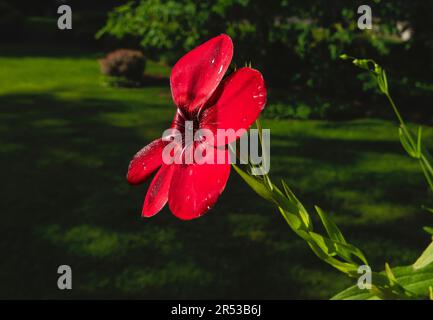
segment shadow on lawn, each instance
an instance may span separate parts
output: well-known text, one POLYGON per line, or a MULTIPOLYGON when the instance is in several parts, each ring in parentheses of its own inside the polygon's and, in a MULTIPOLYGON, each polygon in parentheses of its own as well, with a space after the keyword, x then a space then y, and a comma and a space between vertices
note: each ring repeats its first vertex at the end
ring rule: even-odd
MULTIPOLYGON (((268 281, 272 274, 272 254, 264 243, 233 235, 238 227, 233 225, 230 219, 236 219, 239 225, 246 218, 251 226, 251 215, 245 217, 234 214, 225 214, 221 209, 225 207, 235 210, 238 199, 227 197, 220 202, 232 204, 217 208, 207 218, 187 223, 177 220, 166 210, 153 219, 145 220, 140 219, 140 208, 145 192, 145 187, 134 188, 127 185, 125 175, 130 158, 140 147, 150 141, 143 141, 134 129, 118 127, 105 123, 102 115, 113 111, 128 110, 128 106, 101 100, 82 100, 76 101, 60 100, 47 94, 0 96, 2 154, 1 165, 7 169, 2 180, 2 193, 5 198, 1 228, 2 240, 1 284, 0 295, 4 297, 144 297, 148 298, 201 297, 268 297, 297 295, 296 280, 292 279, 293 287, 275 288, 276 281, 268 281), (57 290, 57 266, 67 264, 73 268, 73 289, 71 293, 57 290)), ((146 124, 148 130, 163 129, 165 125, 149 119, 146 124)), ((261 228, 259 219, 255 228, 261 228)), ((151 104, 142 107, 152 109, 151 104)))
MULTIPOLYGON (((428 236, 421 228, 432 223, 431 215, 421 208, 422 204, 431 205, 431 194, 415 161, 407 157, 398 141, 376 140, 349 140, 334 138, 325 139, 300 135, 292 138, 296 141, 283 148, 272 148, 274 164, 272 172, 276 181, 282 178, 286 179, 303 202, 310 205, 309 213, 314 214, 313 205, 319 205, 322 209, 331 212, 353 242, 366 252, 371 264, 381 269, 386 261, 396 264, 411 263, 428 243, 428 236), (416 169, 396 167, 392 160, 396 157, 401 157, 414 165, 416 169), (367 153, 373 160, 377 157, 377 169, 374 163, 371 167, 363 168, 359 163, 367 153), (282 161, 284 154, 291 154, 303 161, 282 161), (405 247, 405 251, 390 247, 395 245, 405 247), (384 162, 383 157, 389 158, 391 162, 384 162)), ((280 146, 287 142, 287 137, 272 135, 272 141, 280 146)), ((321 225, 316 216, 317 225, 321 225)))
MULTIPOLYGON (((129 105, 105 100, 63 100, 49 94, 21 94, 0 97, 1 166, 5 169, 2 178, 2 204, 0 279, 0 297, 41 298, 54 297, 113 298, 327 298, 350 282, 316 259, 304 243, 293 235, 275 209, 254 195, 233 172, 226 189, 216 207, 203 218, 189 222, 178 221, 165 209, 152 219, 140 219, 140 211, 146 187, 129 187, 125 180, 126 169, 132 155, 154 137, 141 137, 134 128, 108 124, 103 115, 110 112, 134 113, 129 105), (62 264, 69 264, 73 271, 73 291, 57 290, 57 267, 62 264)), ((407 228, 419 234, 420 219, 389 219, 386 224, 351 226, 343 229, 361 245, 365 239, 380 244, 385 239, 397 242, 371 248, 376 257, 393 246, 399 247, 398 253, 419 248, 420 236, 407 237, 407 228), (372 241, 371 232, 378 236, 372 241)), ((342 142, 304 139, 296 149, 276 148, 274 158, 283 158, 292 152, 314 161, 314 166, 334 162, 330 157, 342 152, 338 166, 349 166, 355 164, 358 154, 350 150, 384 149, 394 150, 394 146, 363 142, 355 145, 342 142)), ((324 197, 320 190, 327 187, 318 183, 318 187, 300 192, 309 204, 320 202, 324 209, 330 208, 343 215, 338 204, 324 197)), ((290 176, 291 182, 310 172, 309 164, 276 169, 276 176, 290 176)), ((164 130, 166 124, 150 118, 146 120, 146 131, 164 130)), ((367 187, 371 176, 356 177, 355 182, 360 190, 367 187)), ((404 178, 394 175, 393 184, 404 185, 404 178)), ((399 201, 398 197, 390 196, 386 201, 399 201)), ((154 109, 152 105, 143 104, 141 108, 154 109)), ((391 175, 378 180, 388 181, 391 175)))
MULTIPOLYGON (((271 172, 280 178, 289 177, 292 181, 304 177, 306 172, 310 172, 311 178, 318 178, 317 187, 309 186, 310 191, 316 190, 320 193, 314 195, 319 199, 323 198, 323 188, 331 188, 338 187, 343 189, 348 187, 348 182, 351 190, 368 194, 374 201, 382 201, 404 205, 419 205, 428 201, 430 194, 427 189, 420 168, 415 171, 411 168, 393 168, 393 162, 383 164, 384 156, 391 160, 395 157, 405 157, 404 151, 399 143, 383 140, 348 140, 332 138, 302 137, 294 137, 295 142, 282 148, 272 148, 272 157, 277 161, 277 167, 271 172), (358 169, 359 163, 367 153, 371 160, 371 167, 363 170, 358 169), (290 166, 278 162, 289 154, 303 161, 301 162, 291 161, 290 166), (320 174, 323 174, 324 168, 327 174, 326 178, 332 182, 325 184, 320 181, 320 174), (375 189, 375 194, 369 194, 369 190, 375 189), (377 157, 377 166, 373 163, 377 157), (319 177, 313 177, 316 172, 319 177)), ((282 145, 288 140, 282 136, 272 135, 272 141, 282 145)), ((407 161, 417 165, 416 161, 408 157, 407 161)))

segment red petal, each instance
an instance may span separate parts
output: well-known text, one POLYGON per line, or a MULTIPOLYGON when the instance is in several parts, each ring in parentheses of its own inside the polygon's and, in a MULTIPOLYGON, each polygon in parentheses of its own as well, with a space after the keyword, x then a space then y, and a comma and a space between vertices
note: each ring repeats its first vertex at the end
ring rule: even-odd
POLYGON ((198 110, 205 103, 215 90, 222 79, 231 61, 233 53, 233 45, 230 37, 224 34, 222 34, 211 39, 190 51, 179 60, 172 69, 170 80, 172 94, 175 104, 185 112, 191 113, 195 110, 198 110))
POLYGON ((127 179, 130 184, 138 184, 144 182, 162 163, 162 151, 166 143, 161 139, 157 139, 152 142, 143 148, 134 156, 129 165, 127 176, 127 179))
POLYGON ((143 207, 142 214, 143 217, 150 217, 156 214, 163 208, 166 203, 168 199, 168 195, 174 166, 170 165, 163 164, 153 179, 150 185, 146 195, 143 207))
MULTIPOLYGON (((267 93, 263 77, 259 71, 249 68, 240 68, 223 81, 209 102, 213 102, 213 106, 204 110, 200 122, 200 127, 209 129, 216 133, 216 129, 233 129, 236 131, 240 129, 248 129, 257 118, 264 107, 266 102, 267 93)), ((227 139, 225 143, 229 143, 236 139, 227 139)), ((241 135, 237 135, 237 139, 241 135)))
POLYGON ((175 166, 169 193, 169 205, 170 209, 174 215, 181 219, 186 220, 197 218, 202 215, 213 206, 224 189, 230 173, 230 164, 193 164, 189 165, 179 164, 175 166))

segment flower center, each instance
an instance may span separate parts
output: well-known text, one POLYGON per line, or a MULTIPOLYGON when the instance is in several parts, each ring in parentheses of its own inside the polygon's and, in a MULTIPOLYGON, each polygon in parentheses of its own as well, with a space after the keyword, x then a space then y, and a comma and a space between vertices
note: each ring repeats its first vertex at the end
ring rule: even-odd
POLYGON ((178 108, 176 117, 174 123, 174 127, 180 131, 184 136, 187 130, 189 134, 193 134, 193 136, 196 132, 196 131, 200 129, 200 123, 199 114, 196 113, 192 114, 184 113, 179 109, 178 108))

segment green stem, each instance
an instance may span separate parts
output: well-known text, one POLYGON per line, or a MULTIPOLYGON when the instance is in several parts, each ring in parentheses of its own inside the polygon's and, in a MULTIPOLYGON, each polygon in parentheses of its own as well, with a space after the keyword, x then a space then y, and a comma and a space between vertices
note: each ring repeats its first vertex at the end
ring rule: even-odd
POLYGON ((399 122, 401 127, 409 141, 409 142, 414 149, 416 145, 416 144, 411 132, 410 132, 405 123, 395 103, 389 93, 388 92, 384 94, 387 98, 399 122))
POLYGON ((401 125, 401 126, 405 126, 405 123, 397 107, 389 93, 387 92, 385 95, 390 103, 391 107, 392 105, 393 110, 397 117, 401 125))

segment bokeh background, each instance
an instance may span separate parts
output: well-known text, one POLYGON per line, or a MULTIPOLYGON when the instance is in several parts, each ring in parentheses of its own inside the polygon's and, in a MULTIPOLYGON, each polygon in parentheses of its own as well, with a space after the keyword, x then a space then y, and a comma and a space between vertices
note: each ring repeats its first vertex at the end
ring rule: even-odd
POLYGON ((271 129, 271 177, 277 181, 283 176, 309 210, 316 204, 331 214, 351 242, 363 249, 374 268, 382 269, 385 262, 395 265, 411 264, 430 240, 420 229, 433 218, 420 207, 432 203, 417 163, 407 157, 398 140, 397 127, 391 110, 369 77, 337 57, 342 53, 375 59, 387 69, 392 93, 407 120, 425 126, 425 142, 432 142, 433 99, 433 2, 417 0, 369 1, 270 0, 262 1, 243 0, 179 1, 162 0, 122 1, 22 1, 0 1, 0 163, 1 167, 0 278, 0 298, 272 298, 301 299, 328 298, 353 283, 315 257, 306 244, 292 233, 276 209, 256 196, 233 171, 226 188, 216 206, 200 219, 187 222, 178 220, 166 209, 151 219, 141 219, 140 213, 147 185, 133 188, 126 183, 125 175, 129 161, 138 149, 159 136, 171 121, 174 111, 168 80, 171 65, 190 49, 209 38, 224 32, 233 38, 235 50, 232 68, 249 63, 263 72, 268 86, 269 101, 262 116, 264 127, 271 129), (374 29, 364 31, 357 29, 357 7, 368 3, 372 8, 374 29), (73 290, 63 291, 57 289, 57 266, 69 264, 73 272, 73 290), (58 30, 57 7, 69 3, 73 12, 73 30, 58 30), (121 51, 104 60, 108 53, 121 48, 135 51, 121 51), (101 73, 102 61, 108 61, 108 71, 101 73))

